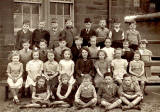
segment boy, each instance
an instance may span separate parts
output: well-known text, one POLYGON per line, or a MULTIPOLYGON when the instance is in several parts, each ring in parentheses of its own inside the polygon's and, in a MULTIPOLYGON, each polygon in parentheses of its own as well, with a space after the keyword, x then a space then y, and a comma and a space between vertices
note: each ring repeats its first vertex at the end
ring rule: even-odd
MULTIPOLYGON (((32 50, 29 49, 30 45, 29 40, 23 40, 22 43, 23 49, 19 50, 20 57, 20 61, 22 62, 24 70, 22 77, 23 77, 23 81, 25 82, 27 78, 27 74, 26 67, 27 62, 29 62, 32 58, 32 50)), ((23 97, 27 96, 25 95, 26 93, 25 94, 25 89, 26 88, 22 87, 22 97, 23 97)), ((28 94, 29 96, 29 93, 28 94)))
POLYGON ((76 62, 80 55, 82 46, 83 39, 81 37, 77 36, 75 38, 75 46, 72 46, 71 50, 73 58, 72 58, 75 63, 76 63, 76 62))
POLYGON ((106 60, 107 59, 110 63, 113 59, 114 57, 114 51, 115 49, 111 47, 111 39, 109 38, 108 37, 105 41, 105 47, 101 49, 104 50, 106 52, 107 56, 106 60))
POLYGON ((44 62, 48 61, 47 60, 47 50, 48 52, 47 45, 47 41, 43 39, 41 39, 39 45, 39 49, 40 47, 39 52, 39 59, 43 61, 44 62))
POLYGON ((81 30, 80 36, 83 38, 83 42, 82 46, 90 46, 89 41, 91 36, 96 36, 96 32, 92 29, 91 30, 92 23, 90 19, 91 18, 85 18, 84 23, 85 24, 85 28, 81 30))
POLYGON ((58 38, 60 34, 60 33, 62 30, 63 29, 59 28, 58 22, 56 18, 53 18, 51 22, 50 36, 49 48, 52 49, 53 49, 59 46, 58 42, 59 40, 59 38, 58 38))
POLYGON ((141 40, 141 37, 139 31, 136 30, 136 22, 135 21, 131 23, 130 22, 129 28, 130 29, 126 31, 126 33, 125 40, 129 41, 129 47, 132 48, 134 51, 139 49, 138 48, 138 47, 141 40))
POLYGON ((138 108, 140 107, 136 106, 143 98, 143 97, 142 93, 138 84, 133 81, 132 80, 131 76, 127 74, 125 74, 124 77, 123 82, 119 89, 119 92, 120 98, 125 105, 126 106, 122 106, 122 109, 125 110, 133 108, 138 108))
MULTIPOLYGON (((96 47, 97 40, 96 36, 92 36, 90 39, 90 43, 91 45, 92 46, 88 47, 90 54, 90 58, 94 60, 96 60, 98 58, 97 55, 97 54, 100 49, 100 47, 96 47)), ((94 62, 94 61, 93 60, 93 62, 94 62)))
POLYGON ((71 48, 73 45, 74 38, 76 34, 76 30, 73 28, 73 24, 71 18, 67 18, 69 19, 65 19, 65 27, 63 31, 61 32, 59 36, 65 39, 67 43, 67 47, 71 48))
POLYGON ((97 101, 97 96, 95 88, 92 84, 91 79, 92 78, 88 75, 85 77, 84 78, 75 95, 75 102, 77 107, 79 108, 94 107, 96 105, 97 101))
POLYGON ((45 23, 46 22, 43 21, 39 22, 38 29, 35 29, 33 32, 32 39, 34 47, 39 47, 40 40, 43 39, 47 41, 47 47, 49 45, 50 37, 50 35, 48 31, 46 30, 45 29, 45 23))
POLYGON ((58 63, 54 60, 55 54, 54 56, 53 50, 48 50, 47 57, 48 57, 48 61, 44 63, 44 73, 47 79, 50 86, 51 94, 53 100, 54 98, 56 88, 55 90, 55 88, 58 84, 58 75, 57 77, 58 73, 58 65, 59 67, 58 63))
POLYGON ((122 57, 122 58, 127 60, 128 62, 132 61, 134 55, 134 51, 130 48, 129 47, 129 42, 128 41, 124 41, 123 43, 123 47, 122 52, 123 50, 122 57))
POLYGON ((23 48, 22 45, 22 41, 24 40, 28 40, 32 45, 32 32, 29 30, 30 26, 30 21, 25 20, 23 23, 22 29, 17 32, 16 43, 16 47, 18 50, 23 48))
POLYGON ((99 22, 99 26, 96 30, 97 42, 97 46, 101 46, 99 47, 101 48, 105 47, 104 43, 106 38, 108 38, 109 34, 109 30, 110 29, 106 28, 106 20, 105 19, 101 19, 99 22))
POLYGON ((122 42, 124 39, 124 34, 123 29, 122 31, 120 27, 121 23, 120 24, 119 20, 115 20, 114 27, 111 31, 110 30, 109 36, 112 40, 112 47, 115 48, 122 48, 122 42))
POLYGON ((62 58, 61 53, 62 55, 62 51, 66 49, 71 49, 67 47, 66 46, 67 43, 65 39, 61 38, 59 40, 59 46, 54 49, 54 52, 56 61, 58 61, 59 62, 62 58))
POLYGON ((106 110, 110 110, 119 106, 122 102, 119 98, 118 95, 118 86, 114 83, 113 79, 110 74, 107 74, 105 77, 105 84, 104 82, 103 87, 100 87, 98 91, 98 96, 99 102, 103 107, 104 105, 106 110))

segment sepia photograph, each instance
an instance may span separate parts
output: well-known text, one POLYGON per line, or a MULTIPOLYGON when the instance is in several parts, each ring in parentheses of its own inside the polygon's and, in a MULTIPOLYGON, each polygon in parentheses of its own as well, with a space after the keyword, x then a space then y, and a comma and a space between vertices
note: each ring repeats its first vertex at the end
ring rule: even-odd
POLYGON ((160 0, 0 0, 0 112, 160 112, 160 0))

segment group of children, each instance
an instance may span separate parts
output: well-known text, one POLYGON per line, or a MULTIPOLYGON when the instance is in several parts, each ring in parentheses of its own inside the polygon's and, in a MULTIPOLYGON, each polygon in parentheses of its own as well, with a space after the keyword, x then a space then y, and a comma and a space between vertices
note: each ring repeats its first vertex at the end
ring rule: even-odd
POLYGON ((133 108, 137 108, 139 103, 143 99, 143 95, 145 92, 145 82, 147 79, 145 75, 144 62, 151 61, 152 52, 146 48, 147 40, 141 40, 140 34, 136 29, 136 22, 130 23, 129 30, 125 32, 121 30, 119 22, 115 22, 113 31, 106 28, 106 22, 103 18, 99 23, 99 27, 95 30, 91 29, 92 24, 90 19, 86 18, 84 22, 85 24, 85 28, 81 30, 80 36, 74 36, 75 31, 72 25, 72 21, 67 18, 65 22, 66 28, 60 31, 56 19, 53 20, 52 24, 53 26, 50 32, 41 28, 44 24, 40 22, 39 28, 34 31, 32 37, 27 37, 25 34, 28 23, 24 22, 21 32, 21 36, 17 37, 18 49, 22 49, 13 51, 8 58, 12 61, 8 64, 7 71, 8 77, 7 81, 13 95, 13 101, 19 104, 18 91, 22 88, 23 97, 30 94, 28 93, 32 93, 32 103, 22 107, 45 107, 50 106, 55 107, 59 106, 64 107, 76 106, 77 109, 89 107, 92 108, 98 104, 101 106, 105 107, 106 111, 121 106, 123 110, 133 108), (25 86, 23 88, 23 82, 25 82, 25 86))

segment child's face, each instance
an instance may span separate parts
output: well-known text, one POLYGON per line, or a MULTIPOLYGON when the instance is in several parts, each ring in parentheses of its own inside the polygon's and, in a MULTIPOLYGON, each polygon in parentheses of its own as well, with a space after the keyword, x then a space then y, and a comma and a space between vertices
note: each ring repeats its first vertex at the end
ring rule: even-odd
POLYGON ((65 47, 67 43, 65 42, 67 41, 62 40, 64 41, 59 41, 59 46, 61 47, 65 47))
POLYGON ((85 59, 87 59, 88 55, 88 52, 86 50, 82 50, 82 57, 85 59))
POLYGON ((62 81, 63 84, 67 84, 68 82, 68 78, 67 77, 63 77, 61 81, 62 81))
POLYGON ((29 49, 30 45, 27 41, 26 43, 23 43, 23 48, 25 49, 29 49))
POLYGON ((67 27, 68 25, 69 27, 72 26, 73 22, 72 24, 72 20, 69 20, 65 23, 67 27))
POLYGON ((111 46, 111 40, 110 39, 106 39, 105 41, 105 45, 107 48, 111 46))
POLYGON ((13 56, 12 59, 13 62, 19 62, 20 57, 18 56, 13 56))
POLYGON ((33 59, 39 59, 39 52, 34 52, 33 55, 33 59))
POLYGON ((88 29, 90 29, 92 24, 89 22, 87 23, 85 23, 85 27, 88 29))
POLYGON ((105 82, 108 84, 112 83, 113 81, 112 77, 110 76, 106 76, 105 78, 105 82))
POLYGON ((57 28, 58 27, 58 23, 51 23, 51 27, 53 28, 57 28))
POLYGON ((38 85, 43 86, 44 86, 45 82, 45 80, 43 79, 39 79, 38 81, 38 85))
POLYGON ((90 39, 90 42, 91 46, 94 45, 96 45, 96 39, 90 39))
POLYGON ((40 42, 39 46, 41 50, 42 49, 45 49, 47 46, 48 45, 44 42, 40 42))
POLYGON ((44 29, 45 25, 45 22, 40 22, 39 25, 39 29, 44 29))
POLYGON ((25 30, 28 30, 29 28, 29 24, 23 24, 22 28, 25 30))
POLYGON ((129 28, 132 29, 136 29, 136 25, 137 24, 133 23, 131 24, 130 24, 129 28))
POLYGON ((140 46, 140 48, 144 49, 145 47, 146 49, 146 44, 145 43, 141 43, 140 46))
POLYGON ((99 25, 101 27, 105 27, 106 25, 106 21, 104 20, 100 20, 99 25))
POLYGON ((114 23, 114 28, 120 28, 120 23, 114 23))
POLYGON ((139 59, 140 61, 140 54, 134 54, 134 60, 138 61, 139 59))
POLYGON ((128 43, 123 43, 123 48, 129 48, 129 43, 127 42, 128 43))
POLYGON ((52 53, 48 53, 48 57, 47 55, 49 61, 53 61, 54 59, 54 54, 52 53))
POLYGON ((125 84, 129 86, 130 84, 131 86, 132 81, 131 77, 125 77, 124 80, 125 84))
POLYGON ((88 86, 91 82, 90 79, 83 79, 83 84, 84 86, 88 86))
POLYGON ((64 54, 64 58, 66 59, 70 59, 71 57, 71 52, 69 51, 65 51, 64 54))
POLYGON ((105 55, 104 52, 100 52, 99 55, 99 59, 103 59, 101 60, 105 59, 105 55))
POLYGON ((116 50, 115 53, 116 58, 121 58, 122 55, 122 51, 120 50, 116 50))
POLYGON ((81 39, 77 39, 79 40, 75 40, 75 44, 78 45, 82 45, 82 43, 83 43, 81 39))

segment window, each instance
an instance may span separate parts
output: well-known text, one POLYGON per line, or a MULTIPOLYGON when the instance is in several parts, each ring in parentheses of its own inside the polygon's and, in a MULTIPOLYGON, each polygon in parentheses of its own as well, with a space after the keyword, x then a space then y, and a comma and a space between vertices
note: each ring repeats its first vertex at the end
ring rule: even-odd
POLYGON ((40 4, 38 3, 30 3, 18 2, 14 2, 14 27, 15 31, 21 28, 23 24, 24 19, 25 20, 29 20, 30 21, 30 25, 31 29, 35 29, 37 26, 39 22, 40 10, 40 4))
POLYGON ((50 5, 50 21, 52 18, 56 18, 58 19, 58 23, 61 28, 64 28, 64 22, 65 18, 69 18, 68 17, 72 18, 73 21, 74 19, 74 13, 73 0, 51 0, 50 5))

